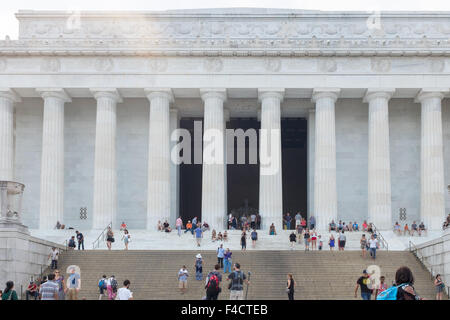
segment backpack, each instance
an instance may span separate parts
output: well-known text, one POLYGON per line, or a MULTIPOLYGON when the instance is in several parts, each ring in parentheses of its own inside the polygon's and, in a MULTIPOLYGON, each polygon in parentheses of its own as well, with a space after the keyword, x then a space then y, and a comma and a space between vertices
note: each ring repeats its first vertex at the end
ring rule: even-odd
POLYGON ((106 285, 105 279, 101 279, 99 282, 98 287, 101 288, 106 289, 107 286, 106 285))
POLYGON ((242 271, 236 272, 238 271, 234 271, 234 277, 231 282, 230 280, 229 288, 227 288, 231 290, 235 287, 234 285, 236 282, 236 287, 240 288, 243 287, 243 282, 242 271))
POLYGON ((207 286, 206 286, 208 291, 218 291, 219 289, 219 279, 216 274, 215 275, 214 273, 210 275, 207 286))
POLYGON ((377 295, 376 300, 397 300, 398 288, 407 286, 407 284, 403 284, 398 286, 393 286, 383 291, 377 295))
POLYGON ((117 291, 117 287, 118 285, 116 280, 114 279, 112 279, 111 282, 111 286, 113 290, 113 292, 116 292, 117 291))

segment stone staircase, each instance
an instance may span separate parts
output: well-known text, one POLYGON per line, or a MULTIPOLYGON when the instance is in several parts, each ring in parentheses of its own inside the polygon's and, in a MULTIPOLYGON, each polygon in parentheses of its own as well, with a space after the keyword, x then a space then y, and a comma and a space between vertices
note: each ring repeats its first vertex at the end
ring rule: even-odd
MULTIPOLYGON (((239 262, 244 272, 251 271, 251 284, 248 291, 248 300, 286 299, 285 286, 287 273, 293 273, 297 285, 295 299, 354 299, 354 289, 356 281, 363 269, 375 264, 381 268, 381 274, 386 276, 388 286, 392 283, 397 268, 404 265, 410 267, 416 279, 415 288, 420 295, 429 299, 434 299, 435 293, 433 284, 429 273, 411 253, 404 251, 378 251, 376 262, 368 258, 363 259, 358 251, 333 252, 327 251, 251 251, 243 252, 236 249, 233 253, 233 262, 239 262)), ((135 250, 125 251, 88 250, 84 251, 67 251, 61 257, 58 268, 64 273, 69 265, 78 265, 81 270, 82 287, 79 298, 98 299, 98 281, 104 273, 108 276, 114 274, 120 285, 128 278, 131 282, 131 289, 136 299, 187 299, 200 300, 205 294, 203 281, 195 281, 194 259, 198 251, 185 251, 167 250, 163 251, 135 250), (182 265, 186 265, 190 274, 187 293, 182 295, 178 291, 177 273, 182 265)), ((201 251, 204 261, 204 276, 212 269, 217 260, 215 251, 201 251)), ((225 282, 219 299, 228 299, 229 291, 225 282)))

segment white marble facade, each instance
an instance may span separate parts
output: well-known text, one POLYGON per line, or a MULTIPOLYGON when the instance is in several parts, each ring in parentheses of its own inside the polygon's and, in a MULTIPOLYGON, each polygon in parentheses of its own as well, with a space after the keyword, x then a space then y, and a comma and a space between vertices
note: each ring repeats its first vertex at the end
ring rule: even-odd
MULTIPOLYGON (((308 214, 316 217, 320 228, 324 228, 330 219, 371 220, 381 228, 388 228, 399 218, 399 208, 406 208, 409 222, 422 220, 433 229, 437 229, 450 209, 450 120, 450 13, 363 12, 355 13, 260 9, 207 9, 158 12, 81 12, 21 11, 16 15, 20 24, 19 40, 0 40, 0 180, 16 180, 26 185, 23 202, 23 221, 31 227, 51 228, 58 218, 66 224, 86 229, 103 227, 112 220, 116 225, 123 220, 132 228, 153 228, 156 221, 167 217, 173 222, 178 213, 178 171, 169 161, 171 147, 170 132, 182 117, 204 117, 205 125, 221 130, 227 117, 259 117, 263 128, 277 128, 281 117, 300 117, 308 119, 308 214), (89 219, 79 220, 80 207, 87 207, 89 219)), ((226 169, 220 164, 204 165, 202 209, 212 224, 220 229, 226 213, 226 169)), ((282 205, 281 172, 260 179, 260 209, 262 216, 281 226, 282 205)), ((224 144, 216 143, 215 148, 220 151, 224 144)))

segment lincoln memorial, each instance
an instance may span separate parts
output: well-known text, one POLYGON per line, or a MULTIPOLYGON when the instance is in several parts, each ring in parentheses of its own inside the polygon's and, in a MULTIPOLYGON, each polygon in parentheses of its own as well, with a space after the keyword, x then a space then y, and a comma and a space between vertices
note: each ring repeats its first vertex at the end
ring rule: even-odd
POLYGON ((427 228, 439 231, 450 208, 450 122, 450 13, 390 12, 334 12, 270 9, 205 9, 150 12, 80 12, 20 10, 16 15, 19 22, 19 38, 0 40, 0 181, 14 181, 25 185, 20 216, 24 224, 35 229, 53 229, 58 222, 84 230, 103 229, 111 222, 117 227, 124 220, 130 228, 156 230, 157 222, 167 219, 173 226, 178 215, 186 221, 196 216, 214 228, 224 228, 228 213, 259 212, 264 230, 274 223, 277 229, 282 229, 282 216, 288 212, 316 218, 318 229, 325 230, 332 220, 373 222, 378 229, 390 229, 396 221, 424 223, 427 228), (257 163, 249 163, 251 144, 248 136, 244 145, 234 144, 233 151, 245 150, 246 163, 203 162, 206 150, 225 159, 229 152, 226 129, 252 130, 257 133, 257 163), (172 154, 182 140, 192 146, 190 163, 172 161, 172 154), (266 173, 261 160, 262 153, 279 163, 277 170, 266 173), (192 133, 191 141, 173 138, 176 128, 192 133), (223 139, 205 139, 208 129, 219 133, 223 139), (275 140, 264 139, 263 132, 277 132, 275 140), (200 130, 200 143, 194 138, 196 130, 200 130))

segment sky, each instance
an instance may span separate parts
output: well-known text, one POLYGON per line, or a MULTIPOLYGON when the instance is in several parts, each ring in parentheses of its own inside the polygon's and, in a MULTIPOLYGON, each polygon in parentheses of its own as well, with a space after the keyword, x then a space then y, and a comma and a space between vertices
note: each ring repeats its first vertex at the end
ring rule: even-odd
POLYGON ((207 8, 246 7, 278 8, 293 9, 343 11, 394 11, 398 10, 409 11, 450 11, 450 0, 188 0, 100 0, 18 0, 10 1, 4 0, 0 2, 0 40, 8 35, 13 39, 17 39, 18 33, 18 23, 14 15, 19 9, 48 10, 66 10, 70 11, 85 10, 146 10, 148 11, 157 10, 207 8))

